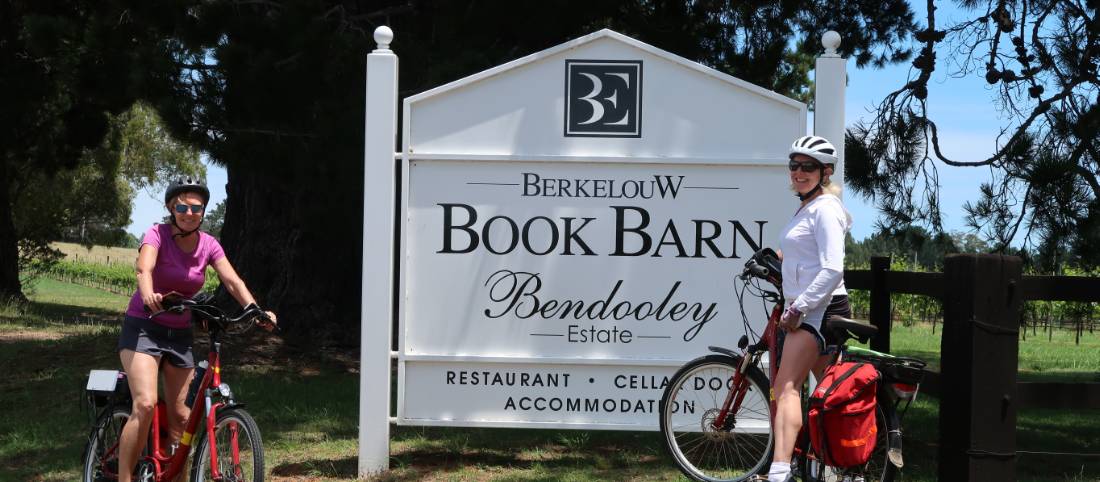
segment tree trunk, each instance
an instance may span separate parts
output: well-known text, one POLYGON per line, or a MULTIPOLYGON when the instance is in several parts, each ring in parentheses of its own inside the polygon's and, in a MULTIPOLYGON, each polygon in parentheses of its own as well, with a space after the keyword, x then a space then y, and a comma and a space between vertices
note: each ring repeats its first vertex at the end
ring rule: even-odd
POLYGON ((17 237, 13 221, 12 204, 9 191, 11 182, 8 175, 6 162, 0 159, 0 301, 14 298, 21 301, 25 300, 21 287, 19 276, 18 250, 17 237))
MULTIPOLYGON (((263 173, 227 166, 226 209, 221 241, 228 258, 262 307, 276 312, 282 333, 289 343, 315 346, 321 344, 358 344, 361 273, 361 189, 350 193, 340 189, 327 190, 304 186, 324 186, 324 181, 300 182, 303 173, 281 174, 292 179, 271 180, 272 170, 263 173)), ((314 174, 362 177, 362 173, 332 173, 333 167, 328 165, 327 172, 314 174)), ((222 289, 221 297, 229 299, 222 289)))

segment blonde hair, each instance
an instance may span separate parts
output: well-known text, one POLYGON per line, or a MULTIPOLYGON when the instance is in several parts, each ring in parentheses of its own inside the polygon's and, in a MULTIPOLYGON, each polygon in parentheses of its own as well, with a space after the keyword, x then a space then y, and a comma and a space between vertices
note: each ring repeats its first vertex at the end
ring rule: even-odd
POLYGON ((824 193, 833 195, 840 198, 843 190, 840 185, 832 182, 831 179, 826 179, 822 184, 822 190, 824 193))

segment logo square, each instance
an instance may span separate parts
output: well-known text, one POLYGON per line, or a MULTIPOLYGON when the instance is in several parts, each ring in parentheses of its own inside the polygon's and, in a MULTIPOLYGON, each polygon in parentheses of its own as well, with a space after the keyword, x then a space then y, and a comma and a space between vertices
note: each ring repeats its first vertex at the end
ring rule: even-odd
POLYGON ((641 137, 642 60, 584 60, 566 59, 565 64, 565 117, 564 136, 571 137, 641 137))

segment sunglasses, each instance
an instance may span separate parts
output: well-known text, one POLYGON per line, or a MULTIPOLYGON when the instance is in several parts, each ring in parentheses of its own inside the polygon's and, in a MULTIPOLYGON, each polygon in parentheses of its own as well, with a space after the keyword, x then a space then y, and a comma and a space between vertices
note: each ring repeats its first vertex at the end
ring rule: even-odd
POLYGON ((788 167, 791 172, 801 169, 802 172, 807 173, 811 173, 816 171, 822 168, 822 165, 816 161, 807 161, 801 162, 793 160, 790 160, 788 167))
POLYGON ((176 213, 183 214, 187 213, 189 208, 192 214, 201 214, 204 210, 204 205, 200 204, 193 205, 181 204, 176 204, 174 208, 176 213))

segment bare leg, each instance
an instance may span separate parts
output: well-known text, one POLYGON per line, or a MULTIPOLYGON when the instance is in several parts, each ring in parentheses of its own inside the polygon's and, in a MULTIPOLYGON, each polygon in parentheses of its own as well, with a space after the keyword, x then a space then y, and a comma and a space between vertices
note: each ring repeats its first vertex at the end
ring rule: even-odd
MULTIPOLYGON (((180 368, 168 363, 164 363, 163 370, 165 381, 164 387, 169 431, 168 443, 177 443, 180 439, 191 409, 186 404, 187 389, 194 372, 194 368, 180 368)), ((183 480, 184 475, 181 471, 175 480, 183 480)), ((187 449, 181 446, 181 450, 187 449)))
POLYGON ((146 354, 125 349, 120 352, 120 358, 126 374, 133 401, 130 417, 124 426, 120 438, 119 461, 119 482, 131 482, 132 473, 142 449, 146 443, 157 399, 157 382, 159 358, 146 354))
POLYGON ((802 415, 800 397, 800 390, 811 368, 818 360, 819 347, 816 338, 805 330, 796 330, 786 335, 782 357, 774 386, 777 399, 776 406, 775 431, 776 438, 773 462, 790 463, 798 434, 802 426, 802 415))
POLYGON ((163 367, 165 382, 164 390, 167 407, 168 423, 170 439, 173 443, 179 441, 191 409, 186 404, 187 389, 191 380, 194 370, 193 368, 180 368, 166 362, 163 367))
POLYGON ((812 369, 815 378, 819 383, 822 378, 826 369, 833 361, 836 355, 834 353, 829 355, 820 355, 812 369))

